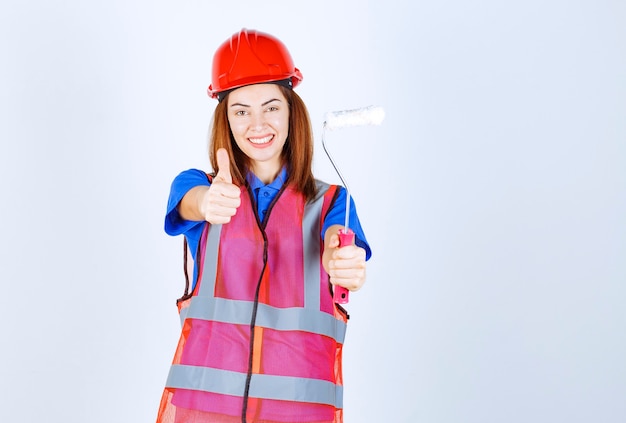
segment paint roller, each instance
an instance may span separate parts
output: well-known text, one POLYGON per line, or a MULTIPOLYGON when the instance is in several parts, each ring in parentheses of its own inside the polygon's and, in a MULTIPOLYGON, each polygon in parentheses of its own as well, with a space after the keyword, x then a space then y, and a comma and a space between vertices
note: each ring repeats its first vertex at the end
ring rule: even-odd
MULTIPOLYGON (((348 186, 341 172, 332 157, 326 145, 325 140, 326 131, 349 127, 372 125, 380 125, 384 119, 385 115, 383 107, 377 106, 369 106, 357 109, 328 112, 325 117, 322 135, 322 145, 326 154, 339 177, 346 191, 345 221, 343 229, 340 229, 338 234, 340 242, 339 246, 352 245, 354 242, 354 232, 349 229, 350 199, 351 198, 348 186)), ((346 304, 349 300, 349 292, 346 288, 339 286, 334 286, 334 301, 339 304, 346 304)))

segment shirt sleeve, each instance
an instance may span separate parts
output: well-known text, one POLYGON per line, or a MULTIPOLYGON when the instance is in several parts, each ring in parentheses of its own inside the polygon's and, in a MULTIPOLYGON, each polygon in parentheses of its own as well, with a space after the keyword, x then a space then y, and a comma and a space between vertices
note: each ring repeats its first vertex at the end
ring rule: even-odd
MULTIPOLYGON (((338 224, 343 226, 345 223, 346 197, 346 190, 342 187, 340 187, 338 196, 326 216, 322 230, 322 238, 330 226, 338 224)), ((366 251, 366 261, 370 258, 372 253, 359 220, 353 198, 351 196, 350 201, 349 227, 355 234, 355 244, 366 251)))
POLYGON ((197 186, 210 186, 206 173, 200 170, 194 169, 190 169, 180 173, 174 180, 171 186, 170 193, 168 200, 164 228, 166 233, 173 236, 183 234, 195 227, 204 223, 201 221, 192 221, 184 220, 180 215, 177 208, 181 200, 188 191, 197 186))

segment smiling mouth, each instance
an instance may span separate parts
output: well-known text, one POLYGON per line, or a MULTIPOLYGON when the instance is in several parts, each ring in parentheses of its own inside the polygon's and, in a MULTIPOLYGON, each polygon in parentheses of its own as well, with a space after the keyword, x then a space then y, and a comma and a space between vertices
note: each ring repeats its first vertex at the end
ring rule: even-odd
POLYGON ((254 144, 260 145, 269 143, 273 138, 275 136, 271 135, 266 136, 261 138, 248 138, 249 141, 254 144))

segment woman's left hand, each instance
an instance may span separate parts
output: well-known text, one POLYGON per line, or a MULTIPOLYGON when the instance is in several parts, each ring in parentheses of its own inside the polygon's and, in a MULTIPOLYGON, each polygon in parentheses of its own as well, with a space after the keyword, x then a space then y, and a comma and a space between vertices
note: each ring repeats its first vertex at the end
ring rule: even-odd
POLYGON ((351 291, 356 291, 360 289, 365 282, 366 276, 366 254, 364 249, 355 245, 340 246, 340 240, 337 231, 342 226, 336 225, 328 229, 325 237, 324 264, 325 269, 329 275, 331 284, 344 287, 351 291))

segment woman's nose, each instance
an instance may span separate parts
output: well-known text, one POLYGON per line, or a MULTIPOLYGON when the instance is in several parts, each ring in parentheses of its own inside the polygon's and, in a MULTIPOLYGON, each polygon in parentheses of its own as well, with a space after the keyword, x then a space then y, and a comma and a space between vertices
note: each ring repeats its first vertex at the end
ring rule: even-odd
POLYGON ((252 117, 251 125, 253 129, 260 130, 258 129, 263 129, 265 125, 265 119, 264 115, 261 113, 259 114, 253 114, 252 117))

